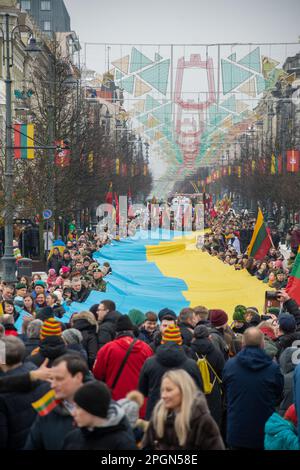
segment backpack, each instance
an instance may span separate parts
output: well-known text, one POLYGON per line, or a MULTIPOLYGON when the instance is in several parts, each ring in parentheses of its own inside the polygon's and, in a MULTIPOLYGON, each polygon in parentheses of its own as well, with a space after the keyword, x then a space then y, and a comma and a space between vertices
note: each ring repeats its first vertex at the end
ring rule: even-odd
POLYGON ((219 384, 222 384, 222 381, 206 358, 206 356, 199 357, 196 353, 197 359, 197 365, 199 369, 202 378, 203 386, 203 392, 207 395, 211 394, 212 391, 217 380, 219 384), (210 369, 213 373, 214 375, 214 379, 212 384, 211 382, 210 373, 210 369))

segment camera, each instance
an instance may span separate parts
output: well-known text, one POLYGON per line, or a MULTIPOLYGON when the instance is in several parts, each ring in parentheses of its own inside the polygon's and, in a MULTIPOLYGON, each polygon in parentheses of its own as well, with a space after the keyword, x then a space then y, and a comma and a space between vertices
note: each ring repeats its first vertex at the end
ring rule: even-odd
POLYGON ((265 296, 267 301, 268 300, 278 300, 281 294, 280 291, 266 291, 265 296))

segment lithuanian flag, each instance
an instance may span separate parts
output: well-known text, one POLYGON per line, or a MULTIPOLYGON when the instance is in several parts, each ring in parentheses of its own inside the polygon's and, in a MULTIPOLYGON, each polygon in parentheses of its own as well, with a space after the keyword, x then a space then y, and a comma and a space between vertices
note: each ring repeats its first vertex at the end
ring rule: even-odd
POLYGON ((263 215, 261 210, 259 207, 257 219, 251 241, 248 247, 247 252, 248 256, 260 260, 264 258, 273 244, 269 231, 264 221, 263 215))
POLYGON ((40 416, 45 416, 51 412, 61 401, 62 400, 57 400, 55 396, 55 392, 52 390, 48 391, 43 397, 36 401, 36 402, 32 403, 32 407, 37 411, 40 416))
POLYGON ((14 124, 14 145, 15 149, 14 153, 15 159, 34 159, 34 149, 29 147, 34 147, 34 128, 33 124, 14 124))
POLYGON ((298 252, 298 253, 293 266, 288 282, 286 289, 286 291, 292 299, 293 298, 300 306, 300 247, 299 245, 298 252))

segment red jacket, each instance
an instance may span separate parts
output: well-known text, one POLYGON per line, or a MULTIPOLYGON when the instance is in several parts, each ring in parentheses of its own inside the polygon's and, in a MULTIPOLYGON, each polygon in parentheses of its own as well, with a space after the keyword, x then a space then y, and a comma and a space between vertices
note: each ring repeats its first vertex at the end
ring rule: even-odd
MULTIPOLYGON (((128 336, 124 336, 109 342, 98 351, 95 363, 94 362, 93 372, 96 379, 104 381, 110 389, 117 374, 123 359, 125 356, 129 346, 134 339, 128 336)), ((141 369, 145 361, 154 354, 152 350, 144 341, 137 340, 127 360, 117 383, 112 393, 112 397, 115 401, 126 397, 127 393, 138 388, 138 382, 141 369)))

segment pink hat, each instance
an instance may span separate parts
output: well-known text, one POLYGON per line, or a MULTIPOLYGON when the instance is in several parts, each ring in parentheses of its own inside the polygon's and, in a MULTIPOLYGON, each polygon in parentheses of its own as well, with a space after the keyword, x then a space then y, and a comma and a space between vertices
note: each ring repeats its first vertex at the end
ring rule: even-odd
POLYGON ((66 266, 62 266, 61 270, 60 270, 62 274, 66 274, 70 272, 70 268, 66 266))
POLYGON ((48 272, 49 276, 53 277, 57 274, 56 273, 55 269, 51 268, 48 272))

